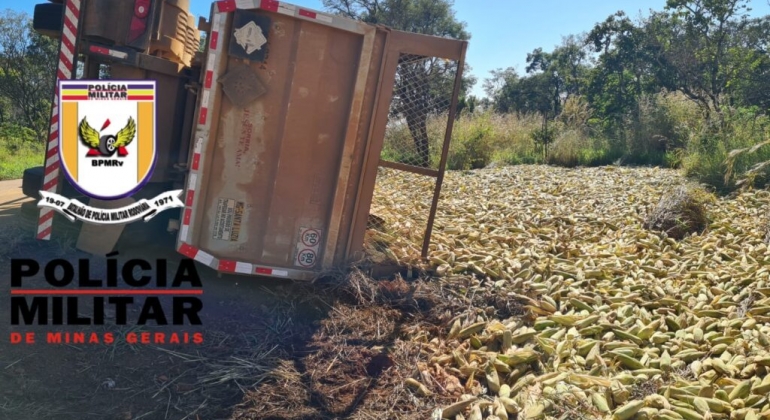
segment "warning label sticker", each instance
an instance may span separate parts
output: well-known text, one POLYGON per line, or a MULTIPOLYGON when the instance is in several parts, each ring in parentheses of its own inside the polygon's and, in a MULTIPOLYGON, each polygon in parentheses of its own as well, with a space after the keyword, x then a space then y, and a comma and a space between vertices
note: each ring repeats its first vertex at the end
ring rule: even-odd
POLYGON ((225 241, 238 241, 245 206, 244 202, 240 202, 232 199, 219 199, 218 201, 216 213, 214 221, 213 238, 225 241))
POLYGON ((234 31, 234 35, 238 44, 242 46, 246 51, 247 54, 251 54, 255 51, 260 49, 268 41, 262 33, 262 29, 253 21, 251 21, 242 27, 234 31))

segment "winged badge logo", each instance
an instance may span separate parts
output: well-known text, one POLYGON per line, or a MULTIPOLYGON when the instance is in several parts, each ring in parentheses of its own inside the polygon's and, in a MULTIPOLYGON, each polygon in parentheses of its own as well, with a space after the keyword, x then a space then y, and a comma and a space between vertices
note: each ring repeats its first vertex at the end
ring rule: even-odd
MULTIPOLYGON (((90 148, 87 157, 111 157, 117 152, 119 157, 124 157, 128 155, 126 147, 134 140, 136 133, 136 124, 133 118, 129 117, 126 125, 115 134, 109 134, 103 135, 89 124, 85 116, 80 122, 78 131, 81 141, 90 148)), ((102 127, 102 131, 111 124, 108 118, 102 127)))
POLYGON ((95 224, 124 224, 139 220, 149 220, 159 213, 168 209, 185 207, 179 198, 183 190, 173 190, 151 197, 140 189, 151 180, 157 156, 156 133, 156 94, 157 82, 153 80, 76 80, 59 80, 56 126, 52 131, 52 143, 58 137, 57 145, 47 154, 45 183, 57 182, 60 169, 71 186, 80 193, 97 201, 81 202, 82 197, 69 198, 49 189, 40 192, 41 219, 47 217, 47 228, 51 227, 53 210, 71 221, 77 220, 95 224), (131 204, 121 207, 102 208, 90 205, 100 201, 121 199, 131 204))
POLYGON ((59 132, 58 163, 72 186, 82 194, 100 200, 114 200, 132 196, 151 180, 157 156, 156 137, 156 82, 149 80, 121 81, 112 80, 102 81, 67 80, 59 82, 59 132))

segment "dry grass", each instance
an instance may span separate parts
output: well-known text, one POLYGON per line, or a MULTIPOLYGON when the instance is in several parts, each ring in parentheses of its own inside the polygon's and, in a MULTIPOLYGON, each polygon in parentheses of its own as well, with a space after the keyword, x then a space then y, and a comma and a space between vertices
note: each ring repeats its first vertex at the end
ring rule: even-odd
POLYGON ((654 210, 648 216, 643 226, 647 229, 665 232, 670 238, 681 239, 692 233, 702 233, 709 225, 708 205, 716 202, 715 197, 700 187, 692 185, 684 185, 676 188, 670 195, 665 195, 654 210))
POLYGON ((318 281, 310 293, 329 304, 329 313, 319 320, 315 332, 291 351, 282 354, 257 388, 245 391, 245 401, 236 407, 233 417, 237 419, 325 419, 340 418, 363 419, 426 419, 438 407, 451 404, 463 394, 464 387, 456 377, 430 361, 437 350, 436 343, 428 344, 427 338, 441 335, 445 326, 458 311, 470 308, 499 310, 508 313, 516 311, 491 293, 486 295, 464 296, 467 284, 473 280, 459 277, 440 281, 421 280, 410 282, 397 276, 392 280, 375 281, 354 267, 332 281, 318 281), (404 383, 410 378, 420 381, 430 391, 429 396, 419 396, 404 383))
MULTIPOLYGON (((450 149, 448 164, 448 169, 469 169, 483 167, 489 164, 509 164, 532 163, 541 161, 542 157, 530 134, 539 128, 541 124, 540 117, 536 115, 498 114, 487 112, 461 115, 455 122, 450 149)), ((412 163, 416 161, 416 150, 410 133, 405 123, 390 122, 386 131, 383 149, 383 159, 405 163, 412 163)), ((446 129, 447 115, 443 114, 429 117, 427 129, 430 143, 431 165, 437 167, 446 129)))

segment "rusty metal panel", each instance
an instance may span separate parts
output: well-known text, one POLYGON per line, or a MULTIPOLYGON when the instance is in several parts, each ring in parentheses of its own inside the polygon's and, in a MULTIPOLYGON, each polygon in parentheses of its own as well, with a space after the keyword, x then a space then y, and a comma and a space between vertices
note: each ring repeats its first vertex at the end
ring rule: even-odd
MULTIPOLYGON (((197 222, 195 244, 213 255, 270 266, 316 269, 322 256, 338 171, 356 79, 357 65, 363 40, 361 35, 264 11, 255 14, 270 14, 271 26, 267 36, 269 54, 261 61, 250 62, 231 56, 217 71, 224 91, 209 111, 217 126, 210 132, 207 156, 206 176, 201 180, 199 202, 203 212, 197 222), (227 95, 228 75, 235 73, 250 74, 265 89, 259 96, 244 106, 236 94, 227 95), (311 228, 318 238, 303 242, 301 234, 311 228), (240 213, 237 221, 230 217, 235 211, 240 213), (314 253, 314 258, 308 258, 308 253, 314 253)), ((228 19, 225 32, 216 41, 224 46, 231 45, 230 38, 237 28, 231 26, 233 19, 228 19)))
POLYGON ((379 91, 379 81, 388 31, 372 29, 365 37, 364 48, 367 44, 366 36, 371 37, 369 57, 362 53, 361 64, 366 63, 366 68, 358 69, 364 73, 364 81, 357 87, 356 98, 359 104, 356 115, 351 114, 351 122, 348 135, 353 137, 353 141, 348 142, 341 158, 340 174, 335 199, 341 206, 338 214, 333 213, 330 223, 329 241, 326 245, 324 264, 336 266, 348 263, 347 246, 353 219, 356 211, 356 201, 359 183, 363 169, 364 159, 375 111, 374 107, 379 91))
POLYGON ((88 0, 84 9, 85 16, 83 34, 86 39, 102 43, 109 46, 126 47, 175 62, 190 66, 198 48, 200 36, 193 17, 189 12, 189 0, 88 0))
POLYGON ((91 0, 86 3, 83 9, 84 14, 82 35, 88 39, 101 41, 111 45, 124 43, 129 31, 130 19, 109 19, 104 17, 113 16, 132 16, 134 7, 133 1, 119 0, 91 0))
MULTIPOLYGON (((284 3, 275 8, 272 3, 223 1, 212 5, 212 24, 202 76, 202 86, 190 154, 191 170, 187 182, 186 206, 178 240, 178 251, 222 272, 305 279, 349 261, 363 235, 360 220, 368 214, 373 186, 371 176, 378 166, 382 143, 380 125, 385 124, 399 52, 389 45, 391 30, 313 12, 284 3)), ((427 41, 437 49, 437 56, 451 56, 461 43, 431 37, 427 41)), ((398 46, 426 41, 424 37, 409 38, 408 34, 397 36, 398 46)))

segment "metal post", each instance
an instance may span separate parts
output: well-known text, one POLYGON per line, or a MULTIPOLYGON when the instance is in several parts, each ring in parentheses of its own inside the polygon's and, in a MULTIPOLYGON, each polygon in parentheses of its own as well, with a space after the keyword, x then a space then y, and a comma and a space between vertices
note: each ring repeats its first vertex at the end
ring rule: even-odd
MULTIPOLYGON (((79 34, 82 23, 82 13, 85 0, 65 0, 64 5, 64 10, 60 40, 58 62, 54 78, 55 82, 52 98, 50 124, 44 164, 44 176, 42 190, 49 192, 58 193, 60 189, 59 182, 60 169, 59 152, 59 132, 58 81, 76 78, 78 55, 79 34)), ((50 240, 54 213, 53 208, 45 207, 40 209, 37 231, 37 240, 50 240)))
POLYGON ((427 258, 434 222, 443 181, 451 136, 457 108, 459 92, 461 87, 466 52, 468 43, 467 41, 462 44, 462 49, 460 59, 458 63, 457 73, 454 85, 453 94, 448 117, 448 122, 443 145, 442 151, 434 193, 427 225, 424 238, 421 255, 423 259, 427 258))

